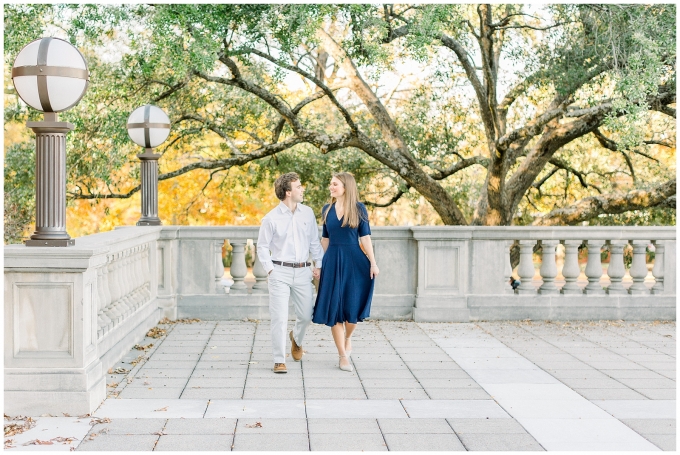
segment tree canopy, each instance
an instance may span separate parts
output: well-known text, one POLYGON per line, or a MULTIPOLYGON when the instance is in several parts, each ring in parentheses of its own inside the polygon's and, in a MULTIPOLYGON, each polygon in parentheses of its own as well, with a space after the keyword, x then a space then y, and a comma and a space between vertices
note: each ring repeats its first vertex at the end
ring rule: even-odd
MULTIPOLYGON (((174 126, 170 138, 160 149, 161 182, 193 182, 191 199, 234 182, 249 188, 262 188, 280 173, 296 170, 307 185, 308 203, 319 213, 332 172, 343 170, 354 173, 367 206, 377 209, 408 201, 415 205, 425 200, 436 214, 435 222, 452 225, 619 223, 671 224, 675 222, 675 127, 676 67, 675 4, 631 5, 411 5, 286 5, 170 4, 136 5, 13 5, 5 6, 5 126, 37 117, 15 95, 7 69, 22 46, 46 33, 67 38, 83 52, 91 68, 90 90, 80 104, 60 117, 77 125, 69 136, 68 191, 70 200, 128 199, 139 191, 139 167, 124 125, 131 110, 147 102, 159 105, 169 114, 174 126)), ((5 224, 19 229, 30 221, 33 176, 30 137, 26 135, 5 146, 5 224)))

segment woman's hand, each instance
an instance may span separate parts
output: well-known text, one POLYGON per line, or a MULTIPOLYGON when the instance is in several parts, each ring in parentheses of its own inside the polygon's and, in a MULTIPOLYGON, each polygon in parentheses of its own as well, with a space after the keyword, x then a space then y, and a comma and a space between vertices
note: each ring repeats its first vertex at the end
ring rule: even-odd
POLYGON ((370 278, 373 279, 379 275, 380 271, 377 265, 371 265, 370 268, 370 278))

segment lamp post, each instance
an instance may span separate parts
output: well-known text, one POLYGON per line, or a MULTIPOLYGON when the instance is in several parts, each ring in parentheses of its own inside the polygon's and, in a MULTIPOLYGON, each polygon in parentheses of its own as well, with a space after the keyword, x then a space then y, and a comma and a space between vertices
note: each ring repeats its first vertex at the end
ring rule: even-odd
POLYGON ((36 40, 25 46, 16 57, 12 70, 12 78, 15 89, 22 100, 31 107, 44 113, 44 121, 27 122, 27 127, 36 133, 36 230, 26 242, 26 246, 72 247, 75 243, 66 231, 65 215, 66 211, 66 134, 74 128, 73 124, 66 122, 59 122, 57 113, 72 108, 82 99, 88 87, 89 75, 86 62, 82 54, 68 42, 57 38, 46 37, 36 40))
POLYGON ((128 133, 132 141, 145 148, 145 152, 137 156, 141 162, 141 219, 135 224, 139 226, 162 225, 158 215, 158 160, 162 155, 153 153, 153 149, 163 143, 168 137, 171 125, 169 117, 163 110, 156 106, 148 104, 135 109, 130 115, 127 124, 128 133))

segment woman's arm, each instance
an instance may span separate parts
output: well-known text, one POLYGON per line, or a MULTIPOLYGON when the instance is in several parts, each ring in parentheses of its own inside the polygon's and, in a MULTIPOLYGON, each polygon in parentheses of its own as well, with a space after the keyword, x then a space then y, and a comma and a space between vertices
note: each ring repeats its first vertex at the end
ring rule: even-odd
POLYGON ((322 237, 320 242, 324 252, 326 252, 327 249, 329 244, 329 238, 325 237, 322 237))
POLYGON ((370 275, 371 279, 372 279, 379 274, 379 269, 375 260, 374 253, 371 240, 370 235, 365 235, 367 236, 360 237, 359 240, 365 251, 369 259, 371 266, 370 271, 370 275))

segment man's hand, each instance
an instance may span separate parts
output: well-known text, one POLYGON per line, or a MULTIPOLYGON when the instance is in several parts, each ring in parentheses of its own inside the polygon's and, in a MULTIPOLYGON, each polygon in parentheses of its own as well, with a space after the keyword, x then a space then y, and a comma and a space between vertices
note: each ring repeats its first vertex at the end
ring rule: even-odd
POLYGON ((320 274, 321 270, 320 268, 314 268, 312 271, 313 276, 315 279, 319 279, 320 278, 320 274))

